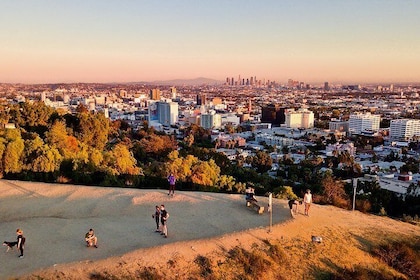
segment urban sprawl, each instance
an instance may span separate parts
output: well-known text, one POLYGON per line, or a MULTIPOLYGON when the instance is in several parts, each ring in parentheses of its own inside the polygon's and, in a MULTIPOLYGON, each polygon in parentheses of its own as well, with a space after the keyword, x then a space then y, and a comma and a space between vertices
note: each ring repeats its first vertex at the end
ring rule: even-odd
MULTIPOLYGON (((232 162, 240 155, 245 157, 254 155, 256 151, 270 148, 270 153, 273 163, 271 173, 279 169, 278 160, 286 156, 296 164, 308 156, 307 149, 317 150, 317 157, 324 158, 347 153, 354 158, 366 175, 358 180, 374 180, 380 183, 380 187, 400 194, 404 196, 410 184, 420 182, 420 174, 399 170, 408 158, 419 159, 420 119, 420 86, 415 84, 340 85, 326 82, 319 86, 314 86, 290 79, 284 84, 259 79, 255 78, 228 77, 224 82, 217 82, 198 85, 170 85, 139 83, 113 84, 78 83, 70 84, 0 84, 0 102, 5 103, 12 103, 42 101, 47 105, 66 113, 75 112, 77 106, 83 105, 90 111, 101 112, 111 120, 122 120, 128 123, 134 130, 142 127, 147 122, 148 126, 182 139, 184 128, 194 124, 211 131, 211 139, 218 151, 224 153, 232 162)), ((15 128, 15 123, 2 123, 2 127, 15 128)))

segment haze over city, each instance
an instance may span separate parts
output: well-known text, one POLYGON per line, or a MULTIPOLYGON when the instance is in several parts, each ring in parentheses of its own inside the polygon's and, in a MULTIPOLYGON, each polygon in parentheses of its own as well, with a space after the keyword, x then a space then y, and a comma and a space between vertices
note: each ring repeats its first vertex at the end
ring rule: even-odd
POLYGON ((0 82, 7 83, 109 82, 130 82, 203 77, 224 81, 226 77, 250 76, 284 82, 291 78, 313 83, 328 81, 332 83, 419 82, 420 73, 420 36, 418 32, 420 3, 416 1, 204 1, 95 1, 8 1, 2 0, 0 12, 0 34, 2 41, 0 48, 0 82))

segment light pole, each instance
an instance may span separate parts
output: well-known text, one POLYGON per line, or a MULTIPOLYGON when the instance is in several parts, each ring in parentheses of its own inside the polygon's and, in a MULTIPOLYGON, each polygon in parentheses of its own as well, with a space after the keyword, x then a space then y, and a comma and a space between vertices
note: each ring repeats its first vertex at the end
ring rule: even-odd
POLYGON ((270 191, 269 195, 268 210, 270 215, 269 222, 269 232, 271 232, 272 224, 272 194, 270 191))
POLYGON ((353 202, 352 211, 356 210, 355 209, 356 196, 357 184, 357 180, 358 182, 357 178, 352 178, 353 188, 353 202))

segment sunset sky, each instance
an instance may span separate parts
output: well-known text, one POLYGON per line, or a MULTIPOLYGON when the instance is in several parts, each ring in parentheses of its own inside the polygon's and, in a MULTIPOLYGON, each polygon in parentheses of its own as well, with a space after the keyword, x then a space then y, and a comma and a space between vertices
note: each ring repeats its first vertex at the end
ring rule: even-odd
POLYGON ((130 82, 203 77, 223 80, 227 77, 254 76, 284 83, 290 78, 310 83, 333 82, 349 83, 390 82, 420 82, 420 1, 362 0, 329 1, 325 0, 267 0, 263 1, 233 0, 75 0, 0 0, 0 82, 44 83, 67 82, 130 82))

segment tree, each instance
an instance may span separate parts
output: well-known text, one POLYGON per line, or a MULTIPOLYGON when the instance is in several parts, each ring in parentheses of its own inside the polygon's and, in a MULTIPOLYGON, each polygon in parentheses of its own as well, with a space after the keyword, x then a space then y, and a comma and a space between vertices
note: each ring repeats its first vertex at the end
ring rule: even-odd
POLYGON ((134 175, 138 175, 142 174, 142 169, 136 166, 136 160, 126 146, 122 144, 116 144, 110 152, 107 153, 105 160, 107 168, 107 171, 113 175, 119 175, 123 174, 134 175))
POLYGON ((198 184, 209 186, 211 186, 215 185, 219 177, 220 173, 220 169, 212 159, 208 161, 199 161, 195 164, 192 167, 191 182, 198 184))
POLYGON ((71 159, 75 158, 80 150, 78 140, 73 136, 68 134, 66 124, 62 121, 56 121, 51 127, 49 131, 45 133, 47 143, 53 147, 58 149, 61 155, 66 159, 71 159))
POLYGON ((85 112, 77 113, 77 117, 79 121, 79 125, 77 128, 77 138, 82 142, 90 146, 98 149, 103 150, 108 141, 109 127, 109 121, 105 117, 103 113, 98 113, 94 114, 85 112))
POLYGON ((62 157, 57 149, 43 143, 41 138, 37 137, 36 139, 30 140, 25 141, 25 164, 24 168, 31 171, 36 172, 53 172, 59 170, 60 165, 62 160, 62 157))
POLYGON ((272 160, 270 156, 270 155, 265 152, 261 151, 257 151, 255 157, 254 155, 251 159, 250 158, 252 167, 256 169, 258 173, 264 173, 271 169, 272 167, 272 160))
POLYGON ((5 172, 8 173, 20 173, 23 167, 22 157, 24 149, 24 141, 22 138, 18 138, 14 140, 13 140, 8 143, 7 142, 6 148, 3 154, 3 167, 5 172))
POLYGON ((142 158, 142 154, 150 157, 156 159, 160 159, 167 156, 169 152, 173 151, 177 149, 177 144, 176 140, 172 137, 167 135, 161 135, 151 134, 134 143, 137 151, 136 152, 136 158, 139 160, 147 160, 147 158, 142 158))
POLYGON ((322 194, 321 192, 322 197, 321 200, 325 203, 330 204, 341 207, 346 207, 348 204, 347 197, 345 192, 344 185, 341 181, 337 181, 329 172, 326 172, 321 182, 322 188, 322 194))

